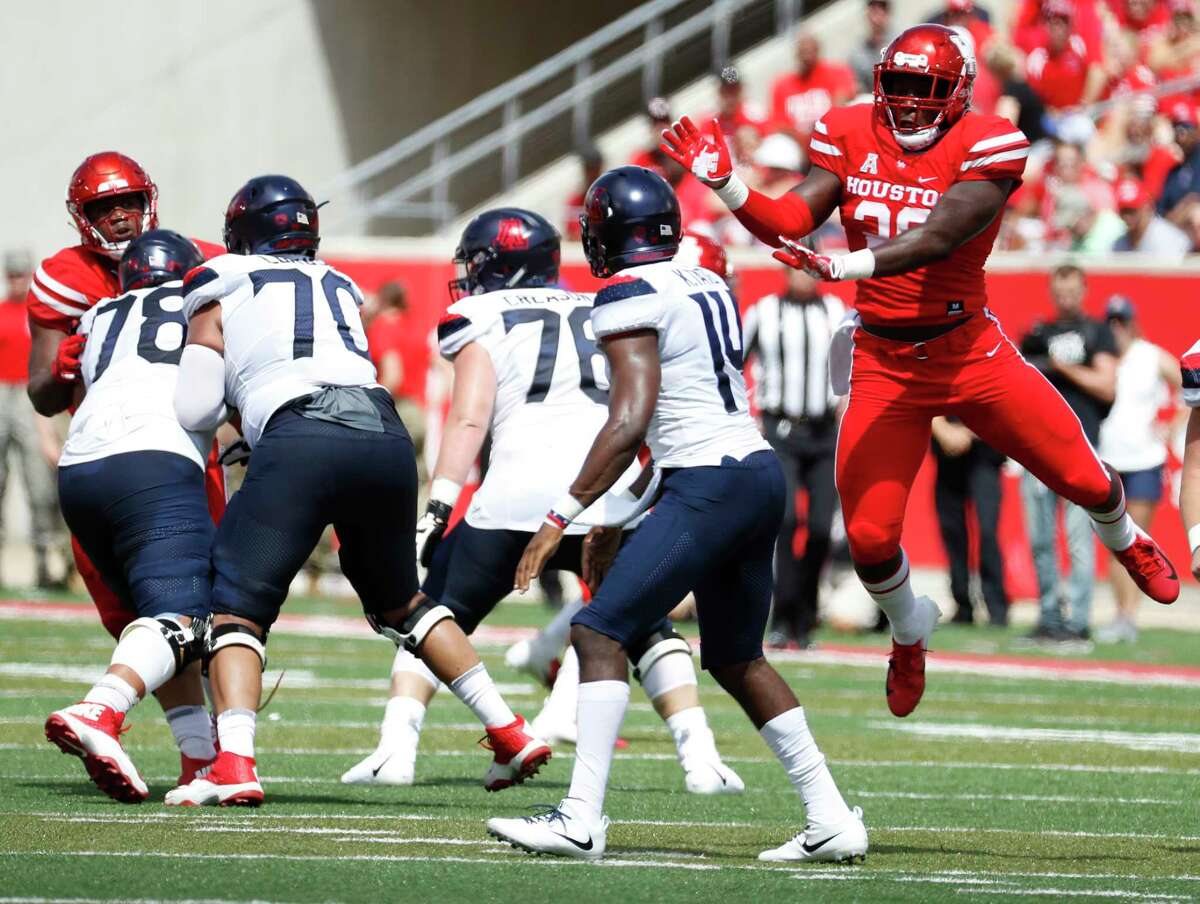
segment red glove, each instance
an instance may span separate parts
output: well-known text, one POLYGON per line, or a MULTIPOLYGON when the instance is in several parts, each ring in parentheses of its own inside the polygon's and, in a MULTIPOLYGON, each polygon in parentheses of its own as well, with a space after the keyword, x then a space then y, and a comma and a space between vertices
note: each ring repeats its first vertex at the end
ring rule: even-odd
POLYGON ((702 182, 714 189, 723 187, 733 172, 731 158, 719 126, 718 120, 713 118, 713 134, 702 133, 687 116, 683 116, 673 127, 662 132, 661 150, 702 182))
POLYGON ((81 372, 81 358, 86 342, 86 336, 77 334, 66 336, 60 343, 51 366, 51 375, 56 382, 67 384, 75 383, 81 372))
POLYGON ((841 279, 842 275, 838 266, 841 261, 840 257, 823 255, 799 243, 779 236, 783 247, 773 252, 773 257, 792 268, 802 270, 817 279, 825 281, 835 281, 841 279))

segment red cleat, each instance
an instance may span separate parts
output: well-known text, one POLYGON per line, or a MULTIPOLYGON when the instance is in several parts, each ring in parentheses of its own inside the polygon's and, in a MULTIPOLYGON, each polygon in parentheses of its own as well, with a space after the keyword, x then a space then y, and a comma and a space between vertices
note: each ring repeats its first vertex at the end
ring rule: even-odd
POLYGON ((1179 597, 1180 584, 1176 570, 1159 546, 1148 534, 1138 528, 1136 540, 1128 549, 1113 553, 1118 561, 1122 564, 1141 591, 1152 599, 1162 604, 1171 604, 1179 597))
POLYGON ((257 775, 255 759, 222 750, 209 768, 202 770, 194 780, 167 793, 165 803, 169 806, 202 806, 209 805, 232 806, 258 806, 263 802, 264 794, 257 775))
POLYGON ((494 752, 494 759, 484 778, 485 790, 497 791, 523 782, 534 775, 551 757, 551 749, 545 742, 526 733, 524 718, 518 714, 513 722, 506 726, 486 729, 488 735, 479 744, 494 752))
POLYGON ((925 661, 928 641, 940 616, 940 610, 930 598, 922 596, 915 599, 915 605, 919 607, 928 625, 920 640, 910 644, 899 644, 893 636, 892 651, 885 686, 889 709, 896 717, 904 717, 913 712, 922 698, 925 687, 925 661))
POLYGON ((45 723, 45 737, 64 753, 79 757, 93 783, 108 796, 123 803, 140 803, 148 797, 148 789, 119 740, 125 715, 101 704, 82 702, 52 713, 45 723))
POLYGON ((215 761, 215 757, 208 759, 193 758, 181 753, 181 773, 177 782, 177 786, 187 785, 197 778, 203 770, 212 765, 215 761))

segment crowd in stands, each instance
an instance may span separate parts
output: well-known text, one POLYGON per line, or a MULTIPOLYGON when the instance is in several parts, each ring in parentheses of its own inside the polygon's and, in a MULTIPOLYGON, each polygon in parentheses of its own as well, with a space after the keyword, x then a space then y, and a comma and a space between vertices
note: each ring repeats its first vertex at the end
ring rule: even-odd
MULTIPOLYGON (((1012 195, 997 248, 1001 250, 1070 251, 1083 255, 1130 251, 1152 253, 1168 259, 1200 251, 1200 37, 1195 0, 1020 0, 1009 24, 997 22, 973 0, 947 0, 944 8, 929 11, 925 19, 959 29, 974 47, 978 68, 972 107, 1009 118, 1027 134, 1034 146, 1021 188, 1012 195)), ((715 116, 745 182, 768 193, 781 194, 801 179, 808 166, 806 150, 813 124, 830 106, 871 99, 874 64, 890 39, 909 23, 894 21, 889 0, 865 0, 866 35, 842 60, 828 57, 814 33, 801 31, 796 40, 794 69, 778 74, 768 91, 753 91, 767 99, 769 107, 750 102, 734 67, 718 74, 718 108, 700 117, 707 128, 715 116)), ((659 170, 677 188, 686 225, 707 221, 726 244, 747 246, 756 242, 699 183, 658 152, 658 135, 677 114, 662 97, 649 102, 646 146, 629 161, 659 170)), ((597 150, 582 151, 583 187, 605 167, 597 150)), ((577 237, 579 192, 567 213, 566 234, 577 237)), ((836 224, 826 227, 818 239, 833 248, 844 239, 836 224)))

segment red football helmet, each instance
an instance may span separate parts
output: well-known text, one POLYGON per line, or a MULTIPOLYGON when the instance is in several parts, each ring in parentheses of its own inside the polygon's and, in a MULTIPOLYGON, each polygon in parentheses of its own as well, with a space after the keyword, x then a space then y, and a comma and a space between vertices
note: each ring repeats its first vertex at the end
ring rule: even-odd
POLYGON ((974 52, 966 39, 952 29, 932 24, 921 24, 905 30, 883 51, 880 62, 874 66, 874 100, 876 115, 905 150, 919 150, 929 146, 961 117, 969 105, 976 71, 974 52))
POLYGON ((108 242, 85 214, 85 206, 91 202, 109 196, 133 193, 142 193, 146 200, 140 233, 157 227, 157 187, 142 167, 131 158, 115 151, 105 151, 88 156, 74 172, 67 189, 66 206, 79 232, 84 246, 119 261, 129 242, 108 242))
POLYGON ((728 260, 724 247, 717 239, 695 227, 691 227, 682 233, 677 253, 674 260, 678 263, 690 266, 697 266, 710 270, 728 281, 733 275, 733 269, 728 260))

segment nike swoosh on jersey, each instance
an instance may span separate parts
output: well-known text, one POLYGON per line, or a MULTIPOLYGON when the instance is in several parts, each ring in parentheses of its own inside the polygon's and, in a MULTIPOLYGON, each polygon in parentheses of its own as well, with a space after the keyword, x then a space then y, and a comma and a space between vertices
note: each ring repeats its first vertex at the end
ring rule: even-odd
POLYGON ((820 849, 835 838, 840 836, 841 833, 836 833, 813 845, 809 845, 807 841, 801 844, 802 850, 806 853, 813 853, 820 849))
POLYGON ((992 350, 986 353, 986 357, 993 357, 1000 348, 1003 343, 1002 339, 992 350))
POLYGON ((937 177, 936 176, 932 177, 919 177, 917 181, 921 184, 924 184, 928 182, 936 181, 937 177))

